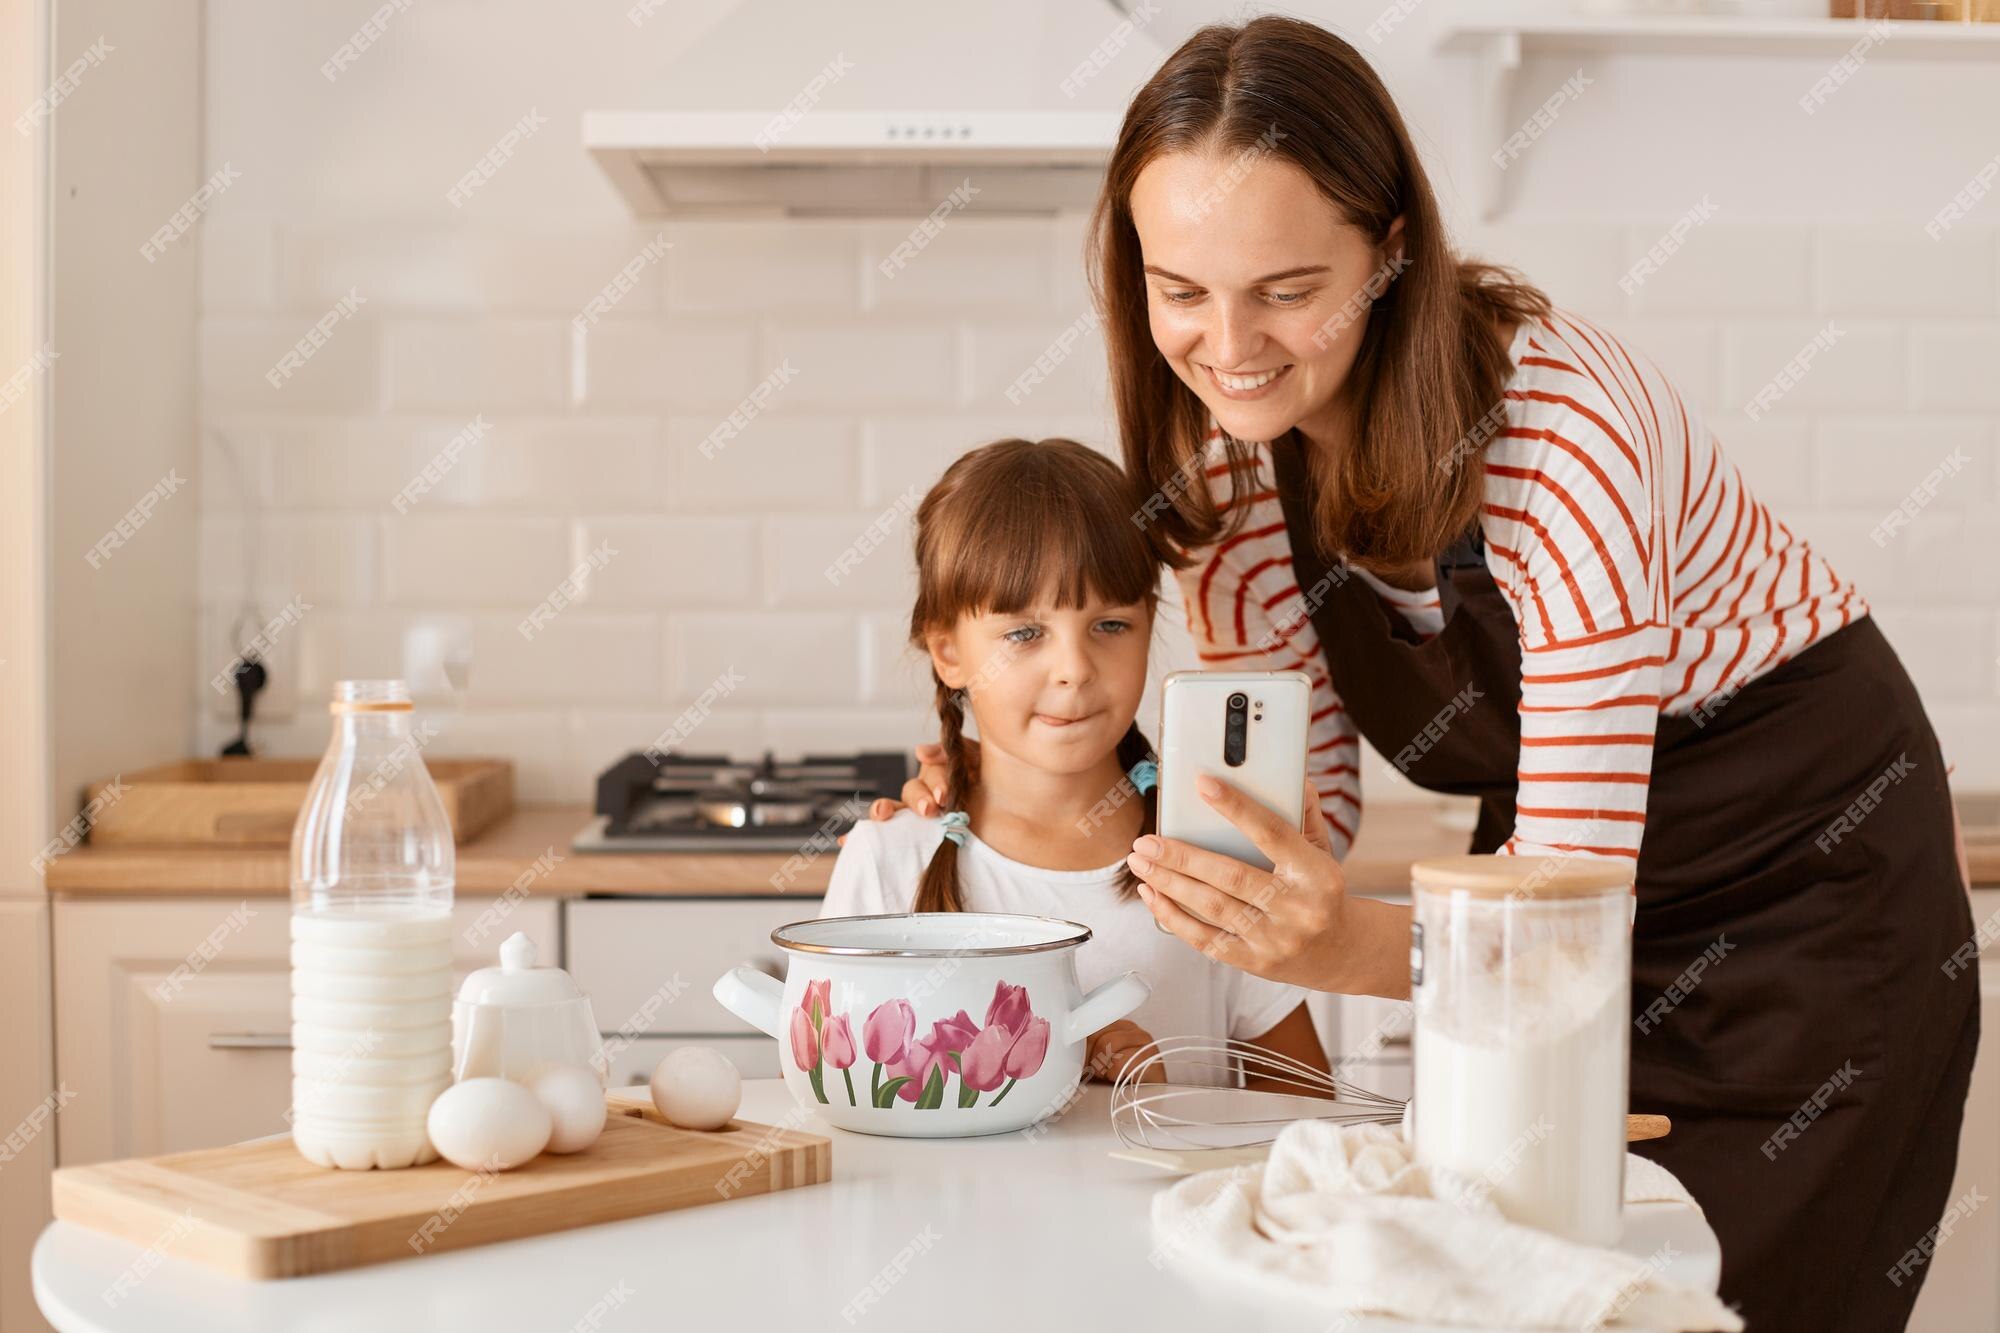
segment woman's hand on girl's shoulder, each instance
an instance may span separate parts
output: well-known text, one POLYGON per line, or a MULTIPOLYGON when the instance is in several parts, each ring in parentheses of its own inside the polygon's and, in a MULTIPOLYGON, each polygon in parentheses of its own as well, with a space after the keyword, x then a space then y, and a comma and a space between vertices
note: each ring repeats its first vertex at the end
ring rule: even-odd
MULTIPOLYGON (((878 797, 869 807, 868 818, 873 821, 887 821, 906 808, 914 810, 921 816, 930 817, 939 813, 946 786, 946 765, 943 747, 935 742, 917 745, 914 752, 919 764, 919 773, 904 784, 900 800, 878 797)), ((978 741, 966 740, 966 749, 975 773, 979 752, 978 741)), ((837 841, 843 846, 847 837, 844 833, 837 841)))
MULTIPOLYGON (((869 817, 876 821, 886 820, 902 809, 909 808, 926 817, 939 814, 946 786, 946 762, 943 747, 935 742, 915 746, 915 756, 919 764, 919 773, 904 784, 901 801, 884 798, 877 799, 870 807, 869 817)), ((967 740, 965 746, 975 772, 979 753, 978 742, 967 740)))

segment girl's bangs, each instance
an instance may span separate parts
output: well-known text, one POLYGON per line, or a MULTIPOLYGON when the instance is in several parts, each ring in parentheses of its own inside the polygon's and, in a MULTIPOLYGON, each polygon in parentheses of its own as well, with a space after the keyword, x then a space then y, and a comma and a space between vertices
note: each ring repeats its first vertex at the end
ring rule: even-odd
POLYGON ((1011 615, 1051 600, 1060 608, 1079 608, 1095 600, 1110 605, 1148 604, 1157 594, 1160 563, 1158 552, 1141 524, 1149 519, 1135 506, 1124 508, 1124 486, 1106 487, 1103 478, 1089 478, 1090 489, 1025 487, 973 515, 940 589, 947 603, 970 610, 1011 615))

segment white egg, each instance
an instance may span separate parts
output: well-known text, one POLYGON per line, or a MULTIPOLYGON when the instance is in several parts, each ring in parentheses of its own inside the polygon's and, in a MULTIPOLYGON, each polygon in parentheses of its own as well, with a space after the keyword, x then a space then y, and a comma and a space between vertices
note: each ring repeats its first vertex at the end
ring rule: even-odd
POLYGON ((607 1118, 606 1098, 594 1070, 584 1065, 555 1065, 536 1075, 527 1085, 549 1114, 554 1126, 545 1150, 559 1154, 573 1153, 588 1147, 599 1137, 607 1118))
POLYGON ((520 1084, 498 1077, 479 1077, 458 1082, 439 1095, 428 1111, 427 1128, 432 1144, 445 1159, 472 1172, 487 1169, 508 1170, 525 1163, 540 1153, 549 1141, 553 1127, 550 1115, 534 1094, 520 1084))
POLYGON ((660 1061, 651 1078, 651 1095, 656 1108, 669 1123, 688 1129, 711 1130, 723 1128, 739 1109, 741 1098, 741 1077, 735 1066, 722 1054, 707 1047, 681 1047, 670 1052, 660 1061))

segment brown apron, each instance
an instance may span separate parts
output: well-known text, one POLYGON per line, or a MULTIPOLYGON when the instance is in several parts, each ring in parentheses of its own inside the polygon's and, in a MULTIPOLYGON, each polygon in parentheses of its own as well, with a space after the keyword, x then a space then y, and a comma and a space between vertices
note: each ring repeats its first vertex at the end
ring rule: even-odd
MULTIPOLYGON (((1978 1030, 1977 967, 1946 977, 1942 965, 1974 932, 1957 862, 1941 753, 1912 683, 1872 620, 1862 618, 1750 684, 1704 718, 1659 718, 1634 919, 1630 1100, 1633 1110, 1671 1115, 1672 1134, 1634 1149, 1670 1168, 1698 1199, 1722 1244, 1722 1292, 1754 1330, 1889 1330, 1903 1327, 1929 1265, 1907 1259, 1945 1211, 1978 1030), (1893 776, 1872 812, 1835 836, 1828 829, 1885 772, 1893 776)), ((1363 581, 1339 571, 1312 617, 1334 688, 1362 735, 1422 787, 1481 799, 1470 851, 1493 852, 1513 829, 1517 781, 1521 655, 1516 615, 1489 573, 1476 531, 1436 561, 1445 628, 1425 642, 1363 581), (1408 746, 1467 685, 1479 694, 1420 755, 1408 746)), ((1328 569, 1312 538, 1309 482, 1291 436, 1271 449, 1299 587, 1320 587, 1328 569)))

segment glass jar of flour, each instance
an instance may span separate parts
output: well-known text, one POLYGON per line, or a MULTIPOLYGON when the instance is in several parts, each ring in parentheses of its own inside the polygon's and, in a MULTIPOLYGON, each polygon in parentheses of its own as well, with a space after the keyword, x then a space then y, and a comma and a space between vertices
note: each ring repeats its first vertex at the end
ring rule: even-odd
POLYGON ((1412 984, 1415 1076, 1412 1114, 1416 1160, 1428 1167, 1447 1168, 1511 1219, 1581 1243, 1610 1246, 1620 1239, 1626 1145, 1633 866, 1592 858, 1461 856, 1413 864, 1412 984))

